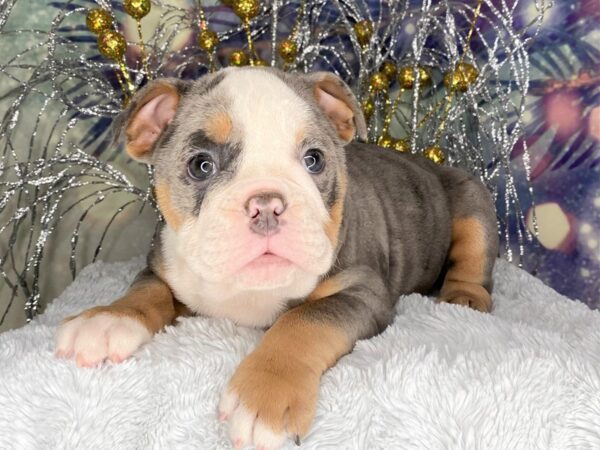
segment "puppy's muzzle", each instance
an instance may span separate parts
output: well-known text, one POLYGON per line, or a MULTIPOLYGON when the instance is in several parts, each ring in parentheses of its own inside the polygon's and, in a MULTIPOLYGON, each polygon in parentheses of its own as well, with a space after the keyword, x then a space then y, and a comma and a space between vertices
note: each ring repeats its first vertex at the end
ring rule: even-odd
POLYGON ((285 212, 287 205, 283 195, 277 192, 264 192, 252 196, 245 202, 245 212, 249 219, 249 227, 255 233, 265 236, 271 235, 276 233, 281 225, 281 217, 285 212))

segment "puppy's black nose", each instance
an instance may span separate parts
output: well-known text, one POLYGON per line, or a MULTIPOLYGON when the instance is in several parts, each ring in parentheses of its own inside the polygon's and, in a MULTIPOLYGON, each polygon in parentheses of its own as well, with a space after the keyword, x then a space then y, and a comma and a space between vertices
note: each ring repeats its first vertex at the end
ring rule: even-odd
POLYGON ((250 229, 257 234, 266 235, 274 234, 280 225, 280 217, 284 212, 287 206, 283 196, 277 192, 265 192, 253 196, 247 200, 245 207, 245 211, 250 220, 250 229))

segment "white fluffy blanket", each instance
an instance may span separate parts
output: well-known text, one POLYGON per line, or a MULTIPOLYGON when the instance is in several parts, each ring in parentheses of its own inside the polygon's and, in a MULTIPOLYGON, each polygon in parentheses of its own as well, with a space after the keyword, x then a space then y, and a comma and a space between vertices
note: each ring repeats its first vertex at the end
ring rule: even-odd
MULTIPOLYGON (((316 419, 301 448, 310 449, 600 449, 600 313, 561 296, 524 272, 499 260, 496 271, 495 309, 489 316, 461 307, 435 303, 417 294, 400 298, 396 321, 382 335, 361 343, 323 377, 316 419)), ((57 323, 65 316, 96 304, 107 304, 124 291, 143 261, 139 258, 127 263, 110 264, 98 263, 85 269, 71 286, 37 320, 23 328, 0 335, 0 449, 230 449, 226 427, 217 420, 216 409, 220 394, 240 360, 258 343, 261 331, 236 327, 230 321, 202 318, 186 318, 157 336, 124 364, 108 364, 96 369, 78 369, 73 362, 53 359, 53 335, 57 323)))

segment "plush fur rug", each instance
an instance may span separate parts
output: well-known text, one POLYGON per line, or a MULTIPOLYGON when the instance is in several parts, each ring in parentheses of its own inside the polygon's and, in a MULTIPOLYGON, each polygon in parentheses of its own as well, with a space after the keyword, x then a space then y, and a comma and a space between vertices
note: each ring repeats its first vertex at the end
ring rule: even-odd
MULTIPOLYGON (((361 343, 324 376, 315 423, 301 447, 310 449, 600 449, 600 313, 561 296, 524 272, 499 260, 496 270, 495 310, 489 316, 458 306, 436 304, 426 297, 411 295, 400 299, 397 319, 382 335, 361 343)), ((98 263, 85 269, 71 286, 38 319, 24 328, 0 335, 0 449, 230 449, 226 426, 217 421, 216 409, 220 393, 239 362, 259 341, 262 331, 235 327, 230 321, 188 317, 159 335, 122 365, 106 364, 98 369, 77 369, 72 361, 53 359, 53 335, 57 323, 64 317, 96 304, 108 304, 124 290, 142 264, 140 257, 128 263, 110 264, 98 263)))

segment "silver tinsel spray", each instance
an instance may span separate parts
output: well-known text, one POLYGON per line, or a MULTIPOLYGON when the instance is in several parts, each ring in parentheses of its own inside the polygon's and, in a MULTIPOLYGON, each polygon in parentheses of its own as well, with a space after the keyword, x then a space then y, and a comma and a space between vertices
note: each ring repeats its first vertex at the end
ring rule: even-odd
MULTIPOLYGON (((516 186, 529 178, 528 150, 517 167, 510 154, 522 135, 522 119, 529 80, 528 48, 550 3, 540 0, 399 1, 335 0, 266 1, 242 0, 178 7, 165 0, 151 2, 151 30, 144 29, 123 11, 123 1, 76 0, 39 3, 50 21, 23 29, 10 25, 19 12, 21 18, 30 4, 27 0, 0 0, 0 113, 0 326, 12 305, 23 304, 28 321, 86 264, 115 251, 115 240, 126 246, 129 241, 119 236, 133 236, 148 247, 158 219, 151 186, 152 172, 128 162, 120 147, 110 142, 110 123, 129 96, 149 79, 165 76, 194 78, 234 61, 234 50, 243 51, 252 65, 262 62, 291 71, 329 70, 338 74, 354 88, 369 117, 369 140, 404 151, 410 151, 465 168, 481 177, 495 195, 505 256, 520 263, 525 255, 524 242, 533 238, 525 225, 524 207, 533 203, 533 192, 525 199, 519 197, 516 186), (107 11, 114 31, 129 38, 123 59, 109 59, 99 53, 95 35, 84 25, 91 9, 107 11), (258 9, 244 19, 236 6, 241 1, 258 9), (520 17, 521 3, 535 6, 535 14, 520 17), (127 227, 142 227, 146 233, 127 233, 127 227), (134 220, 139 214, 144 225, 134 220), (216 32, 213 42, 208 32, 216 32), (287 53, 281 45, 286 39, 287 53)), ((130 250, 119 254, 136 254, 142 251, 132 244, 130 250)))

